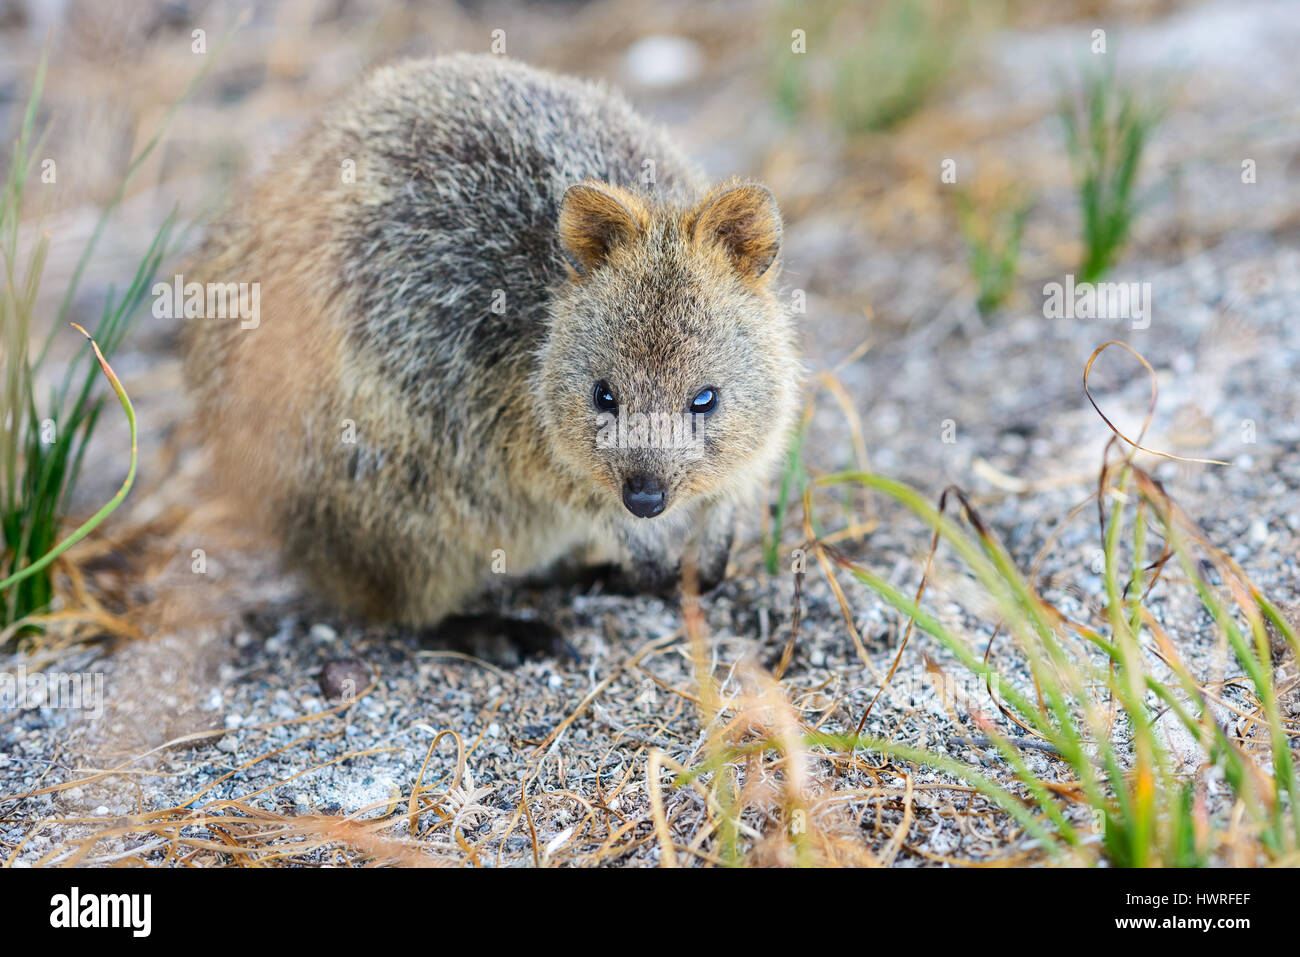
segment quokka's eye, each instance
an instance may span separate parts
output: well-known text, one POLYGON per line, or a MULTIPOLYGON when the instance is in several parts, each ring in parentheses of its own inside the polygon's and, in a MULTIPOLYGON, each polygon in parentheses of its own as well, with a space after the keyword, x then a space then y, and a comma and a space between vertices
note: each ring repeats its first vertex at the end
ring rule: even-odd
POLYGON ((618 404, 612 391, 607 382, 601 380, 595 384, 593 399, 595 406, 600 410, 606 412, 617 412, 618 404))
POLYGON ((706 387, 699 392, 691 402, 689 410, 692 414, 707 415, 715 409, 718 399, 717 389, 710 387, 706 387))

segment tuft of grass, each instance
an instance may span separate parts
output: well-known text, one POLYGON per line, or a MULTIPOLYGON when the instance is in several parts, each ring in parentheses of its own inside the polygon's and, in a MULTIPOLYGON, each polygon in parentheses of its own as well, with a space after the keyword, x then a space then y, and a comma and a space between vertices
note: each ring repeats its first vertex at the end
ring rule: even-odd
POLYGON ((1005 304, 1013 290, 1019 267, 1020 245, 1025 222, 1032 204, 1030 200, 1021 198, 1003 202, 988 210, 979 210, 970 194, 963 193, 958 195, 958 221, 967 248, 969 271, 977 287, 976 303, 981 315, 987 316, 1005 304))
POLYGON ((864 5, 841 0, 818 4, 785 4, 779 9, 769 65, 769 77, 775 103, 780 113, 791 119, 807 110, 815 102, 824 100, 828 116, 841 128, 852 135, 882 132, 898 126, 921 108, 948 76, 956 58, 958 33, 970 20, 968 6, 961 0, 891 0, 881 5, 864 5), (802 29, 806 35, 807 53, 797 54, 790 51, 790 29, 802 29))
POLYGON ((907 119, 923 105, 947 76, 955 56, 956 32, 950 19, 920 0, 890 0, 872 16, 866 42, 854 45, 836 64, 832 97, 833 115, 849 133, 871 133, 889 130, 907 119))
POLYGON ((1294 861, 1300 848, 1300 784, 1273 682, 1266 628, 1269 624, 1299 653, 1296 631, 1225 553, 1211 545, 1150 475, 1127 459, 1104 465, 1098 494, 1104 513, 1106 619, 1100 626, 1071 620, 1037 592, 959 489, 949 489, 935 508, 915 488, 872 473, 842 472, 811 480, 806 505, 815 489, 858 484, 891 499, 927 522, 999 611, 994 634, 1008 632, 1014 648, 996 665, 923 605, 923 586, 914 597, 816 537, 810 546, 902 614, 989 689, 990 712, 970 709, 971 743, 997 757, 985 771, 944 753, 878 736, 821 732, 795 715, 778 684, 764 674, 749 675, 760 690, 721 701, 713 674, 701 668, 702 725, 734 731, 711 734, 701 762, 676 769, 675 786, 694 786, 713 810, 721 863, 858 864, 864 856, 888 865, 906 837, 907 819, 881 856, 865 849, 829 812, 847 799, 806 770, 815 764, 878 766, 881 754, 906 778, 914 767, 931 768, 997 808, 1036 846, 1035 855, 1074 864, 1100 862, 1126 867, 1264 864, 1294 861), (1177 566, 1230 647, 1248 690, 1245 705, 1230 702, 1195 676, 1146 599, 1168 567, 1177 566), (757 807, 777 807, 780 824, 761 839, 744 823, 757 807), (1034 773, 1022 752, 1029 746, 1050 756, 1055 765, 1047 774, 1034 773), (948 500, 959 501, 967 520, 965 527, 945 513, 948 500), (1235 711, 1247 729, 1229 732, 1221 715, 1235 711), (1223 589, 1212 586, 1204 575, 1207 562, 1224 577, 1223 589), (742 851, 735 836, 748 831, 751 839, 742 851), (1185 731, 1190 751, 1173 732, 1185 731))
POLYGON ((1136 186, 1145 147, 1162 114, 1159 108, 1140 102, 1134 90, 1119 83, 1112 68, 1086 71, 1077 91, 1063 91, 1059 111, 1074 176, 1082 220, 1084 257, 1080 267, 1081 281, 1094 282, 1113 265, 1125 245, 1139 207, 1136 186))
POLYGON ((0 591, 10 588, 42 572, 67 550, 87 536, 92 531, 119 506, 129 492, 135 478, 138 460, 137 422, 132 404, 120 381, 105 358, 99 345, 85 329, 73 322, 71 326, 89 341, 98 367, 110 384, 127 417, 130 434, 130 459, 127 475, 117 493, 93 515, 59 543, 25 566, 0 582, 0 591))
MULTIPOLYGON (((841 559, 839 564, 955 655, 962 667, 997 687, 1006 722, 975 718, 975 724, 1010 769, 1016 784, 1059 849, 1081 850, 1086 835, 1068 815, 1059 783, 1050 789, 1029 770, 1009 736, 1017 726, 1050 747, 1072 774, 1069 803, 1082 803, 1104 823, 1103 854, 1116 866, 1201 866, 1213 863, 1229 841, 1253 840, 1252 856, 1256 861, 1278 860, 1296 852, 1300 826, 1298 784, 1286 734, 1276 706, 1263 623, 1268 604, 1224 554, 1208 545, 1149 475, 1127 461, 1104 469, 1101 496, 1110 506, 1104 536, 1107 623, 1101 629, 1069 620, 1037 593, 964 501, 975 534, 965 531, 903 484, 868 474, 831 476, 827 482, 859 481, 903 504, 938 530, 1001 609, 1002 620, 1033 680, 1034 695, 1018 689, 1012 677, 975 656, 968 644, 914 600, 871 571, 841 559), (1253 688, 1257 708, 1250 740, 1231 738, 1216 718, 1213 700, 1194 678, 1144 600, 1170 558, 1176 559, 1208 612, 1222 631, 1253 688), (1220 771, 1233 796, 1213 816, 1206 805, 1206 775, 1182 773, 1186 756, 1176 752, 1162 718, 1178 723, 1196 744, 1200 764, 1220 771), (1202 556, 1231 577, 1237 615, 1204 578, 1202 556), (1148 562, 1148 524, 1163 536, 1159 558, 1148 562), (1158 660, 1174 675, 1164 681, 1152 675, 1158 660), (1128 537, 1128 568, 1121 557, 1121 540, 1128 537), (1236 807, 1245 813, 1236 827, 1229 820, 1236 807)), ((1287 627, 1287 638, 1295 647, 1295 634, 1287 627)))
POLYGON ((819 38, 825 35, 827 24, 825 16, 832 8, 831 4, 820 5, 811 9, 788 0, 778 8, 769 37, 766 64, 769 84, 777 111, 785 120, 795 120, 809 107, 811 96, 809 77, 805 64, 807 53, 796 53, 792 48, 794 43, 793 30, 798 29, 804 31, 805 37, 819 38))
POLYGON ((153 137, 133 160, 88 240, 63 296, 53 327, 40 348, 34 351, 31 333, 49 242, 43 234, 26 250, 20 249, 19 225, 44 133, 36 135, 36 119, 46 70, 43 59, 35 77, 0 196, 0 338, 5 354, 0 403, 0 421, 5 425, 0 457, 0 629, 28 619, 49 607, 55 594, 50 564, 97 525, 124 499, 135 469, 135 422, 130 403, 108 364, 145 300, 170 241, 176 211, 163 222, 121 296, 111 287, 91 338, 93 353, 72 362, 46 398, 38 395, 37 383, 55 336, 68 330, 65 321, 86 265, 133 175, 158 143, 161 133, 153 137), (132 452, 127 481, 112 501, 60 543, 59 536, 65 524, 83 460, 107 397, 94 389, 100 373, 106 376, 127 413, 132 434, 132 452))

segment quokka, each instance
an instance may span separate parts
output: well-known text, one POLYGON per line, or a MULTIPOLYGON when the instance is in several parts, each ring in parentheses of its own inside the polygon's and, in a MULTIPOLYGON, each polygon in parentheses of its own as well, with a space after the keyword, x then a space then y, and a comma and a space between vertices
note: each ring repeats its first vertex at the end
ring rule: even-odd
MULTIPOLYGON (((800 374, 791 313, 774 292, 783 229, 776 201, 765 186, 740 180, 707 187, 663 132, 602 87, 491 56, 455 55, 385 67, 318 123, 214 226, 187 280, 261 283, 261 321, 254 330, 220 318, 187 321, 187 372, 220 480, 276 538, 327 600, 370 619, 420 627, 474 620, 461 614, 504 562, 510 575, 538 574, 570 555, 616 566, 631 589, 671 588, 689 550, 705 590, 726 574, 736 509, 755 505, 780 457, 797 403, 800 374), (687 416, 693 442, 675 443, 596 439, 613 416, 687 416)), ((499 628, 523 646, 553 639, 554 631, 513 621, 499 628)))

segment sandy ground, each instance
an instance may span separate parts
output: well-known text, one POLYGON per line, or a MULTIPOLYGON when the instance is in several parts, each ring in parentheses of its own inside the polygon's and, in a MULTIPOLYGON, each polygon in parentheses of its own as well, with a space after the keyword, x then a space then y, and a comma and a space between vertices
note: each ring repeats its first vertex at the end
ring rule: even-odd
MULTIPOLYGON (((932 105, 888 137, 846 138, 814 111, 791 124, 769 104, 762 39, 781 12, 726 4, 692 16, 657 5, 656 29, 690 38, 701 58, 692 77, 663 89, 642 85, 626 50, 642 32, 628 5, 497 11, 432 6, 407 22, 295 5, 316 41, 309 54, 280 21, 256 21, 176 121, 175 142, 123 213, 150 225, 174 195, 193 208, 241 171, 263 167, 311 108, 342 88, 368 62, 418 51, 482 47, 500 22, 523 59, 611 79, 672 128, 712 175, 746 172, 769 181, 787 211, 785 285, 807 294, 802 343, 812 373, 833 372, 853 403, 872 468, 913 484, 933 501, 949 482, 963 486, 1024 569, 1058 531, 1038 578, 1047 596, 1086 620, 1103 600, 1095 508, 1061 523, 1093 491, 1108 430, 1082 394, 1082 367, 1097 345, 1115 338, 1140 351, 1155 369, 1161 398, 1146 444, 1181 455, 1227 460, 1227 468, 1141 459, 1264 590, 1287 602, 1295 598, 1300 527, 1300 330, 1294 306, 1300 296, 1300 137, 1296 135, 1300 10, 1281 0, 1125 7, 1100 19, 1016 24, 981 35, 932 105), (1043 318, 1043 286, 1072 269, 1079 229, 1058 120, 1054 76, 1084 59, 1094 23, 1104 23, 1125 74, 1171 102, 1144 165, 1145 205, 1128 251, 1110 279, 1151 283, 1151 321, 1043 318), (988 318, 977 314, 940 162, 952 157, 962 180, 1018 182, 1037 197, 1026 231, 1022 281, 1009 307, 988 318), (1255 160, 1258 181, 1242 183, 1242 160, 1255 160)), ((141 827, 141 815, 160 813, 197 841, 274 847, 275 860, 324 863, 375 858, 420 862, 656 864, 649 756, 654 749, 686 767, 697 763, 705 735, 677 602, 606 595, 597 587, 521 588, 493 599, 500 610, 556 621, 584 660, 532 660, 511 671, 420 645, 414 636, 341 622, 278 570, 271 552, 233 547, 234 518, 210 519, 194 437, 186 433, 172 329, 146 316, 119 364, 143 421, 141 504, 127 521, 144 522, 177 504, 194 518, 162 538, 174 550, 143 589, 155 605, 203 604, 205 621, 152 617, 146 639, 80 645, 61 654, 58 670, 104 675, 102 716, 38 707, 0 715, 1 860, 169 861, 167 840, 141 827), (367 690, 348 708, 330 704, 321 671, 340 660, 367 690), (461 789, 415 820, 420 839, 399 849, 377 842, 410 838, 407 799, 417 785, 438 796, 461 789), (375 823, 340 844, 319 837, 342 819, 375 823), (190 574, 192 548, 206 549, 207 574, 190 574)), ((839 772, 825 787, 856 793, 855 840, 882 860, 902 866, 1033 853, 1032 844, 937 772, 886 765, 839 772)), ((850 733, 894 660, 905 622, 845 576, 841 579, 864 649, 857 651, 831 587, 815 566, 803 586, 800 640, 781 686, 807 722, 850 733)), ((766 574, 754 515, 727 582, 702 600, 713 672, 732 692, 747 687, 747 662, 772 663, 789 637, 795 583, 784 567, 803 534, 792 523, 783 537, 782 574, 766 574)), ((928 693, 927 663, 952 661, 927 635, 917 635, 863 730, 987 764, 963 742, 965 705, 949 710, 928 693)), ((930 536, 917 520, 875 499, 875 529, 845 549, 906 592, 916 588, 930 536)), ((1117 427, 1137 435, 1150 381, 1132 356, 1113 348, 1098 360, 1090 386, 1117 427)), ((1183 593, 1158 588, 1151 607, 1205 675, 1222 669, 1205 616, 1183 593)), ((817 386, 805 460, 816 473, 855 465, 844 412, 817 386)), ((942 559, 936 611, 983 651, 991 632, 977 597, 942 559)), ((705 819, 694 790, 664 790, 675 842, 689 846, 705 819)), ((183 14, 120 61, 185 67, 161 39, 188 31, 183 14)), ((167 92, 121 75, 119 93, 147 130, 167 92)), ((111 428, 98 440, 87 502, 119 481, 111 428)), ((114 243, 88 285, 99 288, 149 235, 145 227, 114 243)), ((83 194, 54 211, 71 231, 102 198, 87 176, 83 194)), ((200 849, 187 863, 228 863, 233 850, 200 849)), ((1029 766, 1049 779, 1061 773, 1047 755, 1029 753, 1029 766)), ((73 98, 54 58, 50 97, 73 98)), ((18 83, 31 58, 16 58, 1 80, 18 83)), ((32 26, 0 28, 11 44, 32 26)))

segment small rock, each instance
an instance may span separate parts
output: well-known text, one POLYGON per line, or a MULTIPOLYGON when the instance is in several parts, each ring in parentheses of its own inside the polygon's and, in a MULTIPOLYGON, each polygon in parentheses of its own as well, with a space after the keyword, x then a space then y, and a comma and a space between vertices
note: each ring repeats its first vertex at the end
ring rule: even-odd
POLYGON ((321 689, 327 700, 336 701, 354 698, 372 682, 372 671, 363 660, 355 658, 343 658, 330 661, 323 668, 318 679, 321 689))
POLYGON ((1268 540, 1269 535, 1267 523, 1261 519, 1256 518, 1250 525, 1248 535, 1252 544, 1259 545, 1265 544, 1268 540))
POLYGON ((674 86, 691 80, 698 76, 703 59, 698 45, 693 41, 683 37, 663 35, 650 35, 637 40, 628 50, 625 56, 626 71, 633 82, 645 87, 662 88, 674 86))
POLYGON ((325 642, 332 642, 336 640, 338 636, 334 628, 325 623, 318 623, 311 626, 309 634, 313 640, 325 642))
POLYGON ((226 735, 219 740, 216 746, 221 751, 229 753, 234 753, 238 748, 238 742, 235 736, 231 735, 226 735))

